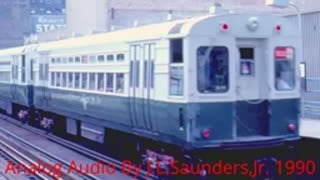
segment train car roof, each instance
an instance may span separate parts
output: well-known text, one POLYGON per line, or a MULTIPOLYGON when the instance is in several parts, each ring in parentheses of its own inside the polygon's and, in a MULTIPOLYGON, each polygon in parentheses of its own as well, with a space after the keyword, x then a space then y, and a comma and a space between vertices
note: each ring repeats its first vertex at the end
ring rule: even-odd
POLYGON ((70 38, 53 42, 39 44, 38 50, 41 51, 47 51, 47 50, 63 48, 85 46, 108 43, 117 42, 131 42, 138 41, 159 39, 164 37, 175 36, 184 36, 188 32, 188 28, 192 24, 197 22, 202 19, 209 17, 207 15, 199 17, 181 20, 164 22, 160 23, 141 26, 121 30, 113 31, 105 33, 73 38, 70 38))

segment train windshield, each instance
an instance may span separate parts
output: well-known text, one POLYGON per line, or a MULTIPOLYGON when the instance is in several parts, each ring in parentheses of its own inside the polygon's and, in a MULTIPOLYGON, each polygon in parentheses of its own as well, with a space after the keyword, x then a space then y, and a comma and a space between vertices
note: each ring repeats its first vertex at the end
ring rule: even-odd
POLYGON ((197 51, 197 61, 198 77, 197 75, 198 81, 198 91, 201 93, 220 93, 228 91, 229 87, 229 67, 228 69, 229 64, 228 49, 225 47, 199 47, 197 51))
POLYGON ((275 60, 275 86, 277 90, 293 90, 295 86, 295 66, 294 53, 294 49, 289 47, 277 47, 275 50, 274 54, 275 60))

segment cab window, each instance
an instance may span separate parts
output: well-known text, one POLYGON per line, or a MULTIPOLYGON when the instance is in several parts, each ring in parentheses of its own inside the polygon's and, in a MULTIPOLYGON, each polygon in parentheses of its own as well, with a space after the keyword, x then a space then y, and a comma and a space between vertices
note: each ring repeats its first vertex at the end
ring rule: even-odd
POLYGON ((278 47, 274 49, 275 69, 275 86, 276 90, 282 91, 285 90, 293 90, 295 87, 295 56, 294 49, 290 47, 278 47))
POLYGON ((225 47, 199 47, 197 51, 197 66, 198 71, 197 75, 198 81, 198 91, 201 93, 220 93, 227 92, 229 88, 229 60, 228 49, 225 47))

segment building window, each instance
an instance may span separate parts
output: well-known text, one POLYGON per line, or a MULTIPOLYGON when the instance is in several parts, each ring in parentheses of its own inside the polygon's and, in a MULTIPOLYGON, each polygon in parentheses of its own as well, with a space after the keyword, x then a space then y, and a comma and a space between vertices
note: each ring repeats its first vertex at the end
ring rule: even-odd
POLYGON ((87 79, 87 73, 82 73, 82 89, 87 89, 88 85, 87 87, 88 82, 87 79))
POLYGON ((295 87, 295 52, 293 48, 289 47, 278 47, 274 49, 275 69, 275 86, 277 90, 293 90, 295 87))
POLYGON ((228 49, 225 47, 200 47, 197 51, 197 64, 198 74, 197 72, 198 80, 198 91, 202 93, 219 93, 228 91, 229 87, 229 64, 228 49))
POLYGON ((116 76, 116 92, 119 93, 123 93, 124 91, 124 74, 122 73, 117 73, 116 76))
POLYGON ((106 91, 109 92, 113 92, 114 82, 114 77, 113 73, 107 73, 106 76, 106 82, 107 80, 106 86, 107 84, 106 91))

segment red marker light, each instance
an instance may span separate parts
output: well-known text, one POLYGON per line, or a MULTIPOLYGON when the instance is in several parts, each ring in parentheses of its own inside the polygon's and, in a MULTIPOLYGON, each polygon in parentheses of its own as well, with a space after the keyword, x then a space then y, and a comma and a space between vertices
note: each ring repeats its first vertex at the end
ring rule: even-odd
POLYGON ((295 131, 296 130, 296 126, 294 124, 290 123, 288 126, 288 129, 291 131, 295 131))
POLYGON ((208 138, 210 135, 210 130, 207 129, 202 131, 202 135, 204 138, 208 138))
POLYGON ((279 25, 278 25, 274 28, 278 31, 280 31, 281 30, 281 26, 279 25))
POLYGON ((228 30, 229 28, 228 24, 222 24, 222 29, 224 30, 228 30))

